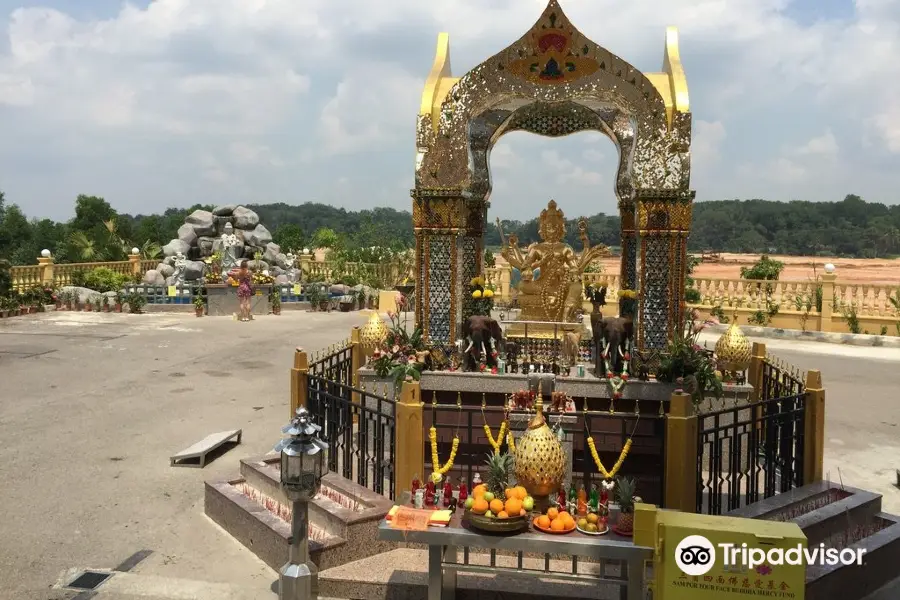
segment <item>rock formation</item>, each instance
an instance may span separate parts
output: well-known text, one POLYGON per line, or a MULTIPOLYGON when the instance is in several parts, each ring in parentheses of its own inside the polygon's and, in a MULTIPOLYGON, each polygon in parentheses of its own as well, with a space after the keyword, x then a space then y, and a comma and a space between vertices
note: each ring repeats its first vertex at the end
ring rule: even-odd
POLYGON ((173 285, 175 258, 179 252, 189 259, 185 273, 185 282, 197 281, 203 278, 206 266, 203 260, 222 248, 222 236, 226 223, 231 223, 235 234, 242 245, 242 257, 251 260, 251 267, 269 271, 279 283, 288 283, 296 280, 298 272, 293 269, 292 260, 283 253, 278 245, 273 243, 271 233, 260 221, 258 214, 243 206, 229 204, 216 207, 213 211, 196 210, 185 219, 185 224, 178 229, 177 237, 163 247, 164 259, 156 268, 146 272, 143 283, 154 285, 173 285), (258 253, 262 258, 258 263, 253 260, 258 253))

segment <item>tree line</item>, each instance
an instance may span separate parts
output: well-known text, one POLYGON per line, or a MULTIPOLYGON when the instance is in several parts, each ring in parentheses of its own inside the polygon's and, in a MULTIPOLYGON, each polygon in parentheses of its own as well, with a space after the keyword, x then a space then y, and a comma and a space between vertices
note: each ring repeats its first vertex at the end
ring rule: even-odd
MULTIPOLYGON (((868 202, 853 194, 838 202, 728 200, 695 202, 689 248, 693 252, 708 251, 877 258, 900 255, 900 207, 868 202)), ((16 204, 8 202, 0 191, 0 258, 15 264, 34 264, 42 249, 50 249, 57 262, 85 262, 123 260, 134 246, 147 258, 155 258, 163 245, 175 237, 186 216, 196 209, 212 209, 210 205, 197 204, 188 208, 169 208, 158 214, 134 215, 117 212, 103 197, 80 195, 75 199, 74 217, 66 222, 28 218, 16 204)), ((274 239, 286 252, 321 246, 363 249, 387 245, 395 249, 410 248, 414 243, 411 213, 387 208, 353 211, 316 203, 293 205, 277 203, 245 205, 259 214, 261 222, 272 231, 274 239)), ((586 218, 590 243, 617 247, 620 240, 620 220, 618 215, 597 214, 586 218)), ((515 234, 523 245, 539 239, 537 218, 527 221, 505 220, 500 223, 505 237, 515 234)), ((485 231, 485 245, 496 248, 501 245, 501 231, 491 221, 485 231)), ((576 219, 567 221, 567 242, 577 249, 581 247, 576 219)))

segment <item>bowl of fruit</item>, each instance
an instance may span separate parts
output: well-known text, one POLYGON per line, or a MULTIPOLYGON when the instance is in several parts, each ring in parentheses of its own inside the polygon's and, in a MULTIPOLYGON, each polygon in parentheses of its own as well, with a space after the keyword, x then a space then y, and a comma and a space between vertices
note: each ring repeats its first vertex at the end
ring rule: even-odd
POLYGON ((472 491, 472 496, 466 499, 464 506, 464 519, 473 528, 488 532, 499 533, 511 533, 527 529, 529 512, 534 508, 534 501, 522 486, 508 487, 508 475, 511 465, 511 456, 507 454, 489 456, 487 483, 476 486, 472 491))
POLYGON ((546 514, 537 517, 533 519, 532 523, 535 528, 540 531, 551 534, 565 534, 570 533, 576 529, 576 523, 574 518, 566 511, 561 511, 555 507, 550 507, 546 514))
POLYGON ((608 523, 608 518, 594 513, 589 513, 576 519, 576 527, 579 532, 589 535, 603 535, 609 532, 608 523))

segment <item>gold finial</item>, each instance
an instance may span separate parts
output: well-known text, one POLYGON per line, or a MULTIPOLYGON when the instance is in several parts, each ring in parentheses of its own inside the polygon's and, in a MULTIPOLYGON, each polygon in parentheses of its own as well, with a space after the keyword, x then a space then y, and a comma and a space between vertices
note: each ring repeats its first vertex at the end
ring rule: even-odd
POLYGON ((614 394, 610 396, 610 401, 609 414, 615 414, 615 410, 614 405, 615 398, 614 394))
POLYGON ((535 405, 535 409, 538 414, 542 414, 543 405, 542 388, 542 378, 538 378, 538 388, 536 401, 535 405))
POLYGON ((485 408, 486 406, 486 394, 484 393, 482 393, 482 408, 485 408))
POLYGON ((664 406, 664 402, 663 401, 659 401, 659 411, 658 413, 660 417, 663 417, 665 414, 664 406))
POLYGON ((585 396, 583 400, 583 412, 585 413, 589 412, 588 398, 585 396))
POLYGON ((383 384, 382 392, 382 396, 387 398, 389 395, 388 387, 386 383, 383 384))
POLYGON ((432 403, 432 405, 433 407, 437 405, 437 401, 436 390, 433 390, 432 403))
POLYGON ((635 407, 634 414, 636 415, 640 415, 639 402, 639 401, 636 396, 635 401, 635 407))
POLYGON ((461 392, 458 392, 457 395, 457 399, 456 401, 457 407, 461 407, 462 404, 461 399, 461 392))
POLYGON ((360 385, 360 390, 364 393, 366 392, 366 388, 364 380, 360 385))

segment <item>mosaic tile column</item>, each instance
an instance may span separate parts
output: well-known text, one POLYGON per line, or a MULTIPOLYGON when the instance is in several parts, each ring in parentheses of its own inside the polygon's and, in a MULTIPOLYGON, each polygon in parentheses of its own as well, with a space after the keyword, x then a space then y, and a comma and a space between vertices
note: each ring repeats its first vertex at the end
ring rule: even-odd
POLYGON ((619 205, 621 228, 621 249, 622 255, 620 267, 620 289, 637 289, 638 279, 638 237, 635 225, 635 204, 631 201, 620 201, 619 205))
POLYGON ((413 189, 413 218, 416 240, 417 301, 416 312, 416 323, 422 327, 425 339, 432 343, 451 344, 456 340, 463 317, 470 280, 481 272, 484 216, 486 212, 486 203, 467 200, 459 190, 446 188, 428 189, 413 189))
POLYGON ((684 316, 684 286, 687 240, 690 230, 694 191, 642 191, 636 201, 637 215, 637 231, 639 238, 639 287, 640 293, 636 335, 638 348, 642 350, 664 350, 672 338, 679 332, 684 316))

